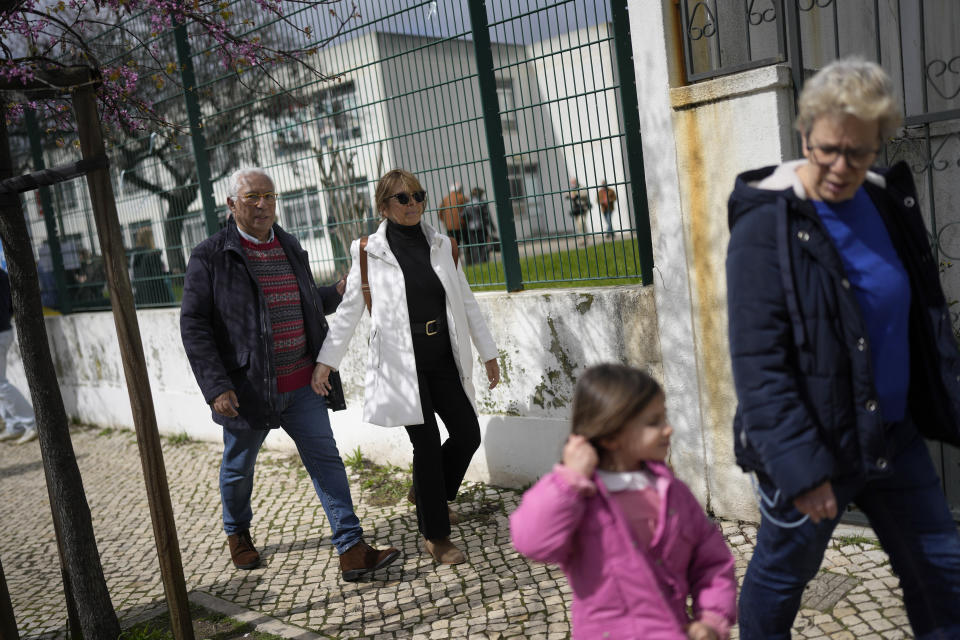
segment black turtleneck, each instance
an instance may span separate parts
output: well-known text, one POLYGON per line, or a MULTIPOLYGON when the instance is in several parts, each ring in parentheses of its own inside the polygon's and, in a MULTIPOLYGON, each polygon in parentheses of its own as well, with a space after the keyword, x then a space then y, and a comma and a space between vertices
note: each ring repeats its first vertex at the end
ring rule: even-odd
POLYGON ((420 225, 405 226, 388 219, 386 233, 388 243, 401 268, 404 277, 410 321, 414 323, 422 323, 445 316, 445 293, 441 283, 430 262, 430 247, 420 225))

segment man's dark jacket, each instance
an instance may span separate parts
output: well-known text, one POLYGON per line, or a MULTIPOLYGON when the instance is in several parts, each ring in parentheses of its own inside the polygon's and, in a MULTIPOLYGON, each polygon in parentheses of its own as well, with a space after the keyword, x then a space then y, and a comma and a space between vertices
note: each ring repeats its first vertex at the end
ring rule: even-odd
MULTIPOLYGON (((273 361, 273 335, 269 309, 258 281, 249 266, 235 222, 231 219, 223 229, 198 245, 193 251, 186 270, 181 311, 181 334, 184 347, 199 386, 208 405, 223 392, 234 390, 239 402, 238 417, 230 418, 213 411, 214 422, 233 429, 264 429, 280 427, 276 407, 278 395, 276 370, 273 361)), ((307 255, 295 238, 275 224, 273 230, 288 258, 298 282, 309 358, 314 361, 328 330, 324 315, 334 312, 341 299, 334 286, 317 289, 310 271, 307 255)), ((331 377, 334 388, 327 400, 332 410, 342 409, 343 395, 338 379, 331 377)))
MULTIPOLYGON (((890 460, 916 434, 913 425, 885 423, 877 401, 866 325, 840 256, 812 203, 796 196, 792 188, 776 191, 753 186, 775 171, 770 167, 740 174, 728 204, 731 235, 727 258, 729 334, 733 375, 739 402, 734 421, 736 459, 741 467, 771 481, 788 501, 832 478, 865 479, 883 476, 890 460)), ((909 278, 911 293, 909 324, 910 376, 907 412, 922 435, 954 444, 960 443, 960 356, 911 176, 905 163, 869 176, 864 185, 880 214, 909 278)))

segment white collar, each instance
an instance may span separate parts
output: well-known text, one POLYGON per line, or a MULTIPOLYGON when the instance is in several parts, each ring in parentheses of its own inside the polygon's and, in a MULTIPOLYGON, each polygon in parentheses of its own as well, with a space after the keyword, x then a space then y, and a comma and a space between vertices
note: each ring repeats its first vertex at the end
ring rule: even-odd
POLYGON ((245 232, 237 225, 237 229, 241 236, 245 239, 255 244, 264 244, 272 242, 274 239, 274 231, 271 226, 269 238, 265 241, 262 241, 251 235, 245 232))
MULTIPOLYGON (((770 175, 758 182, 749 185, 759 189, 778 191, 792 188, 797 197, 804 200, 808 199, 803 185, 797 172, 798 168, 808 163, 806 158, 785 162, 777 167, 770 175)), ((865 180, 882 188, 886 188, 886 181, 884 177, 872 171, 868 171, 866 175, 865 180)))
POLYGON ((653 473, 648 470, 625 472, 608 471, 597 469, 596 474, 609 492, 618 492, 628 490, 641 490, 654 486, 656 477, 653 473))

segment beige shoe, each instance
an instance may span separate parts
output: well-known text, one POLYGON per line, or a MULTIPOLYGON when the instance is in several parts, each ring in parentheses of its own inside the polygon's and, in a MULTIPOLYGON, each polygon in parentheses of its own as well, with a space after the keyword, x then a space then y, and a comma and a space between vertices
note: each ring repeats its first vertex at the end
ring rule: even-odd
MULTIPOLYGON (((450 525, 459 524, 462 520, 461 516, 448 505, 448 517, 450 525)), ((411 485, 407 495, 407 500, 412 504, 416 505, 415 488, 411 485)))
POLYGON ((430 554, 437 563, 449 565, 459 564, 466 561, 466 557, 463 552, 456 547, 449 539, 449 536, 441 539, 431 540, 424 538, 423 542, 425 551, 430 554))

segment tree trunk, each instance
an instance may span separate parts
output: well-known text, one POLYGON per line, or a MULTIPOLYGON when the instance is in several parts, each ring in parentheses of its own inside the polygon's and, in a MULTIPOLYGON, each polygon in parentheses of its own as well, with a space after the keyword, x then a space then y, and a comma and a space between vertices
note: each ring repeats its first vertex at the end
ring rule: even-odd
MULTIPOLYGON (((65 570, 76 606, 82 633, 87 640, 116 640, 121 630, 107 588, 95 539, 90 512, 69 433, 68 423, 49 347, 41 305, 37 270, 19 196, 12 194, 0 194, 0 231, 8 265, 21 355, 36 415, 40 446, 55 525, 59 523, 65 570)), ((12 163, 8 141, 4 113, 0 112, 0 179, 10 177, 12 163)))
MULTIPOLYGON (((106 271, 117 334, 138 443, 163 583, 169 609, 171 629, 176 640, 195 640, 177 536, 153 402, 130 283, 128 278, 116 205, 109 174, 105 168, 89 171, 86 177, 106 271)), ((83 158, 91 160, 106 155, 94 88, 88 85, 72 91, 72 99, 76 115, 78 135, 83 158)))

